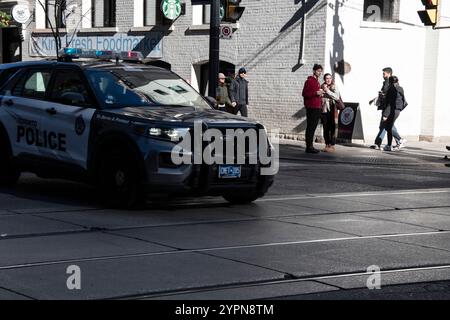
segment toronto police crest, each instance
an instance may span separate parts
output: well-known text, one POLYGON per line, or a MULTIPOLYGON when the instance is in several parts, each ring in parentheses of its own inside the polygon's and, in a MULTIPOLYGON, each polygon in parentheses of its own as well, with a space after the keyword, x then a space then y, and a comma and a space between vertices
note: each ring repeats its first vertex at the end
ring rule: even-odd
POLYGON ((76 118, 75 125, 75 131, 77 135, 82 135, 84 132, 86 128, 86 125, 84 120, 82 116, 80 114, 80 116, 76 118))

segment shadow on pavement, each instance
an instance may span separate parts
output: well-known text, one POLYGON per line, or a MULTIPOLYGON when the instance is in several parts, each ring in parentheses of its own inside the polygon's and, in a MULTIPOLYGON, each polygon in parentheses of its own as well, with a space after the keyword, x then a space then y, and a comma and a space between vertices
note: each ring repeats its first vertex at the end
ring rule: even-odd
MULTIPOLYGON (((18 199, 14 200, 20 204, 21 199, 24 201, 32 201, 44 203, 48 206, 54 205, 61 206, 84 206, 97 209, 115 209, 104 204, 96 188, 87 184, 78 183, 64 180, 42 179, 29 175, 24 176, 26 177, 21 178, 16 186, 12 188, 0 188, 0 194, 9 195, 18 199)), ((136 208, 135 211, 144 210, 164 210, 171 211, 179 209, 221 208, 232 206, 221 197, 174 197, 162 195, 149 195, 146 204, 142 207, 136 208)))

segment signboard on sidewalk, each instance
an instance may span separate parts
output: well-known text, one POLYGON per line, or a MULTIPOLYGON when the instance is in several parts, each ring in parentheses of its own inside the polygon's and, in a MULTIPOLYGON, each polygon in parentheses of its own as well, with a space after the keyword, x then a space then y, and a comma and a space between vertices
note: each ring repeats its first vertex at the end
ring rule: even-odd
POLYGON ((350 142, 354 137, 359 139, 362 133, 362 129, 354 125, 357 123, 357 119, 360 119, 359 108, 359 103, 345 103, 345 106, 344 110, 340 111, 339 117, 338 128, 338 135, 337 139, 341 142, 350 142))

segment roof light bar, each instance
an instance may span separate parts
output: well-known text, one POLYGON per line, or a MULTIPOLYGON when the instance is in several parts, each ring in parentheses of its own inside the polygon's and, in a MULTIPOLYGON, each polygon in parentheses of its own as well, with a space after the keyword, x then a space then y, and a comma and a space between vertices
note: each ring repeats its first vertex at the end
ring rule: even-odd
POLYGON ((81 55, 82 51, 81 49, 73 48, 63 48, 62 50, 61 48, 60 54, 63 55, 68 56, 77 57, 81 55))
POLYGON ((144 58, 142 53, 138 51, 120 51, 122 52, 107 50, 90 50, 75 48, 63 48, 60 52, 60 56, 64 58, 87 58, 107 60, 118 59, 125 61, 134 61, 139 62, 143 60, 144 58))
POLYGON ((122 51, 118 53, 119 60, 120 59, 128 61, 139 61, 143 60, 143 55, 141 52, 135 51, 122 51))

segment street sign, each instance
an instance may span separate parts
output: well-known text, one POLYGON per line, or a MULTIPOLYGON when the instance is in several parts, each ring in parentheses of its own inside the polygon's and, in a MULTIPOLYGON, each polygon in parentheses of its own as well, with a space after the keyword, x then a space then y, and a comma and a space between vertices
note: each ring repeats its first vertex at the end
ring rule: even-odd
POLYGON ((233 34, 232 28, 231 26, 223 25, 225 26, 220 26, 220 38, 227 39, 231 39, 232 37, 232 32, 233 34))

